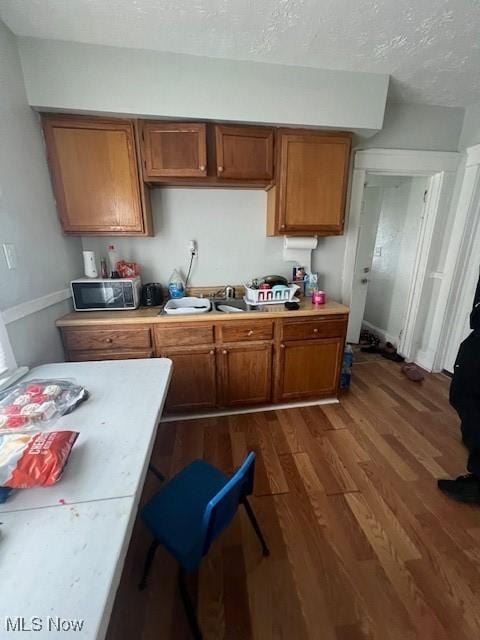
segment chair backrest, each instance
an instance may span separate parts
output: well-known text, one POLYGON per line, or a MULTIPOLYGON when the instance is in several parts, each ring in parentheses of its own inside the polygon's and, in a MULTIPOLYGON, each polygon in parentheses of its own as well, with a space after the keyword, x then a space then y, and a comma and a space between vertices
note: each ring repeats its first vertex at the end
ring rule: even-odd
POLYGON ((246 496, 251 495, 253 488, 254 478, 255 456, 255 452, 250 452, 240 467, 234 474, 227 483, 209 502, 205 510, 203 520, 204 540, 203 551, 202 555, 205 555, 214 541, 230 523, 235 515, 239 505, 246 496))

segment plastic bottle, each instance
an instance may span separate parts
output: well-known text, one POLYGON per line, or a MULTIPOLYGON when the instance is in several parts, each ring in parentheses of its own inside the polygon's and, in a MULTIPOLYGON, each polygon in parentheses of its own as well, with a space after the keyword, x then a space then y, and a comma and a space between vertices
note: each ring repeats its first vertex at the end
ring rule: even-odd
POLYGON ((108 248, 108 255, 110 270, 110 274, 112 278, 113 276, 111 275, 117 272, 117 268, 116 266, 119 259, 118 254, 116 250, 114 245, 109 245, 108 248))
POLYGON ((352 370, 354 359, 352 346, 346 345, 344 353, 342 371, 341 370, 340 387, 342 389, 349 389, 352 374, 352 370))
POLYGON ((168 287, 169 293, 171 298, 180 298, 184 297, 185 293, 185 285, 183 280, 178 271, 175 268, 169 280, 168 287))

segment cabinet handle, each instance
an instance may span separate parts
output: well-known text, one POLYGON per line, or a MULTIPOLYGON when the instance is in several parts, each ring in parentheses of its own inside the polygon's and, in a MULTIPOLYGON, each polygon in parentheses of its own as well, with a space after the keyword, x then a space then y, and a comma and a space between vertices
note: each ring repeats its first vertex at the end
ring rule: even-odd
POLYGON ((253 330, 249 330, 247 334, 248 336, 252 336, 254 332, 253 330))
POLYGON ((215 351, 214 350, 210 350, 209 353, 209 355, 214 355, 215 353, 215 351))
POLYGON ((105 341, 107 343, 112 343, 112 338, 106 338, 105 341))
POLYGON ((314 333, 317 334, 319 330, 318 328, 314 328, 314 333))
POLYGON ((285 344, 281 343, 283 344, 280 344, 280 348, 283 349, 285 349, 285 344))
POLYGON ((199 168, 200 171, 205 171, 206 168, 205 165, 200 165, 199 168))
POLYGON ((218 166, 217 169, 219 173, 222 173, 224 171, 224 167, 222 166, 218 166))
POLYGON ((228 353, 228 351, 226 350, 222 350, 222 354, 225 355, 229 354, 228 353))

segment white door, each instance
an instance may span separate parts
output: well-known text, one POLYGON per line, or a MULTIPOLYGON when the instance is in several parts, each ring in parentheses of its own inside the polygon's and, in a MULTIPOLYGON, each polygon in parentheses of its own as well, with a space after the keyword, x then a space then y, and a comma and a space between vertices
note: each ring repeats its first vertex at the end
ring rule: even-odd
POLYGON ((349 320, 347 335, 347 341, 351 343, 358 343, 365 309, 368 288, 369 276, 371 269, 376 240, 377 232, 383 197, 383 187, 365 185, 364 194, 360 216, 359 233, 353 281, 349 320))

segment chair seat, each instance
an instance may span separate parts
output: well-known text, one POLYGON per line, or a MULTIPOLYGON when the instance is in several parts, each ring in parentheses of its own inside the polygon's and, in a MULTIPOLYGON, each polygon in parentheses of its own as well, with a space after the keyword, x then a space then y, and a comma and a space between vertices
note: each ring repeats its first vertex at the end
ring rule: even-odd
POLYGON ((229 480, 228 476, 210 464, 202 460, 195 460, 171 480, 146 504, 141 513, 142 518, 154 537, 167 548, 170 552, 185 569, 191 570, 197 567, 201 559, 203 550, 197 546, 202 542, 202 523, 206 507, 210 500, 222 489, 229 480))

